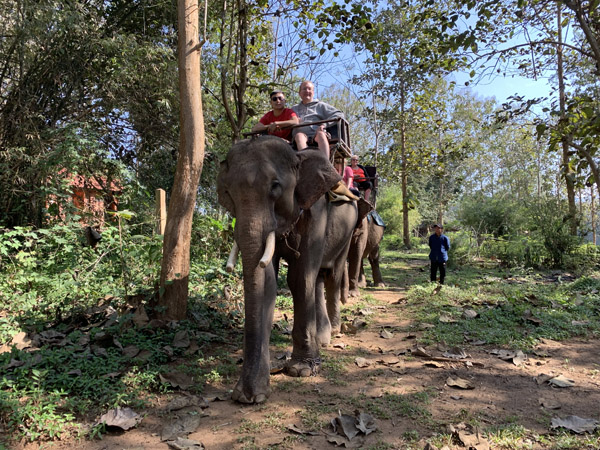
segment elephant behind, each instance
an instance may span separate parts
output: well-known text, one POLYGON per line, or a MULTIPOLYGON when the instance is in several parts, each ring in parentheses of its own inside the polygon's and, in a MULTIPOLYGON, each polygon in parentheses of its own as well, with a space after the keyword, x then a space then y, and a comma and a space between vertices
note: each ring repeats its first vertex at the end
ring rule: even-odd
POLYGON ((379 265, 379 246, 383 237, 385 226, 374 217, 377 213, 374 211, 361 221, 360 225, 356 228, 353 234, 348 255, 348 275, 349 287, 348 296, 353 297, 359 297, 359 287, 366 287, 366 279, 364 274, 363 259, 368 257, 372 270, 374 285, 381 287, 385 286, 382 277, 379 265))
POLYGON ((285 258, 288 263, 288 284, 294 301, 293 352, 286 371, 293 376, 310 376, 320 367, 319 349, 330 342, 332 332, 340 331, 340 293, 351 236, 358 217, 356 202, 330 203, 325 195, 341 178, 319 150, 293 151, 289 145, 280 138, 267 136, 237 143, 231 149, 221 167, 217 182, 219 201, 236 219, 234 237, 242 255, 245 308, 243 363, 241 375, 232 395, 232 399, 245 403, 261 403, 269 396, 269 376, 270 368, 269 345, 277 286, 272 256, 285 258))

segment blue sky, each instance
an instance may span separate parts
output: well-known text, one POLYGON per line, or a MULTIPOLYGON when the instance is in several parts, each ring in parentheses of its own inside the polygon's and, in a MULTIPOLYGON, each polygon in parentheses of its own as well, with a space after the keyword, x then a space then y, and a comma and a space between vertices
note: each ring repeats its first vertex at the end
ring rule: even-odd
MULTIPOLYGON (((505 77, 499 76, 492 79, 487 79, 475 84, 471 82, 468 87, 473 91, 485 98, 494 97, 500 103, 505 102, 507 98, 516 94, 523 96, 528 99, 539 97, 546 97, 551 95, 551 88, 547 78, 541 77, 537 80, 529 79, 517 75, 505 77)), ((454 74, 447 79, 456 81, 458 88, 464 88, 464 83, 470 80, 468 74, 454 74)))

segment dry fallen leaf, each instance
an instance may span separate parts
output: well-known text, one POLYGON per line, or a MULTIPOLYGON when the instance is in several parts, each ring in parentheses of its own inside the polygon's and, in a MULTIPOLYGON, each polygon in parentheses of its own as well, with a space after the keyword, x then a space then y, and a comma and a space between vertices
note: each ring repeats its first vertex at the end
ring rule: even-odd
POLYGON ((177 437, 177 439, 173 441, 167 441, 168 446, 176 450, 204 450, 205 448, 201 442, 193 440, 177 437))
POLYGON ((434 361, 428 361, 424 362, 424 365, 430 367, 441 368, 445 367, 444 364, 434 361))
POLYGON ((454 378, 452 377, 447 377, 449 378, 445 381, 448 386, 455 387, 462 389, 474 389, 475 387, 470 381, 463 379, 459 377, 454 378))
POLYGON ((98 424, 104 423, 107 426, 112 426, 127 430, 136 426, 142 419, 142 417, 130 408, 116 408, 109 411, 100 417, 98 424))
POLYGON ((561 388, 573 387, 575 384, 574 380, 567 379, 567 378, 561 375, 555 377, 548 380, 548 384, 561 388))
POLYGON ((181 348, 185 348, 189 347, 190 343, 190 339, 189 338, 188 333, 185 329, 181 331, 177 332, 174 337, 172 345, 173 345, 173 347, 181 348))
POLYGON ((452 316, 444 314, 442 314, 441 316, 440 314, 439 321, 442 323, 455 323, 458 321, 452 317, 452 316))
POLYGON ((393 337, 393 333, 390 332, 384 329, 380 331, 380 337, 384 339, 390 339, 393 337))
POLYGON ((462 349, 458 348, 453 348, 448 351, 441 354, 445 357, 455 359, 464 359, 470 356, 462 349))
POLYGON ((355 359, 355 363, 358 367, 363 368, 368 367, 370 364, 370 362, 364 358, 362 357, 356 357, 355 359))
POLYGON ((453 434, 453 438, 459 442, 465 447, 470 450, 489 450, 490 448, 489 442, 478 433, 474 434, 467 431, 455 431, 453 434))
POLYGON ((539 402, 540 406, 541 406, 547 409, 559 409, 561 408, 561 404, 555 399, 547 398, 539 398, 538 402, 539 402))
POLYGON ((164 374, 159 374, 160 380, 164 383, 170 384, 173 387, 178 387, 184 390, 192 386, 194 382, 193 377, 183 373, 179 372, 169 372, 164 374))
POLYGON ((427 352, 426 352, 424 348, 420 347, 416 347, 416 348, 411 350, 411 355, 413 356, 417 356, 431 358, 431 355, 427 352))
POLYGON ((179 418, 166 424, 161 433, 161 440, 166 441, 173 440, 183 435, 187 435, 195 431, 199 427, 201 419, 201 414, 186 414, 179 418))
POLYGON ((600 427, 600 422, 593 419, 586 419, 576 416, 568 416, 563 419, 559 418, 552 418, 551 428, 565 428, 574 432, 580 434, 587 432, 593 432, 600 427))
POLYGON ((478 317, 479 315, 475 310, 469 309, 465 309, 462 314, 462 318, 467 319, 473 319, 478 317))

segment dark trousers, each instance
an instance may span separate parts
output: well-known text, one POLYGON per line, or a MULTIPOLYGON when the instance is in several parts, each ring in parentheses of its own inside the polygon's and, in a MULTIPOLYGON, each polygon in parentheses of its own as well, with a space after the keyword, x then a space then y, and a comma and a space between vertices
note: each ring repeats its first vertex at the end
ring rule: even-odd
POLYGON ((433 283, 434 282, 436 281, 437 271, 439 267, 440 275, 440 284, 444 284, 444 282, 446 271, 446 263, 444 262, 431 261, 431 266, 430 279, 433 283))

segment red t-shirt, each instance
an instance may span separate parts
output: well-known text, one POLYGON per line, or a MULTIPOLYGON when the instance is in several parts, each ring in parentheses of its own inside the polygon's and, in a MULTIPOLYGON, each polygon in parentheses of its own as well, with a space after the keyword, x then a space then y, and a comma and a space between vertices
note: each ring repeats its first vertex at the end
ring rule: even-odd
MULTIPOLYGON (((292 109, 288 108, 284 108, 281 115, 275 117, 273 111, 268 112, 258 121, 267 126, 274 122, 279 121, 286 121, 292 119, 293 117, 297 117, 297 115, 292 109)), ((291 128, 287 128, 289 129, 285 129, 271 133, 270 134, 280 137, 287 140, 290 140, 291 134, 291 128)))
POLYGON ((365 173, 361 167, 359 166, 358 165, 355 169, 354 167, 352 168, 354 175, 354 181, 359 182, 368 180, 367 179, 365 173))

